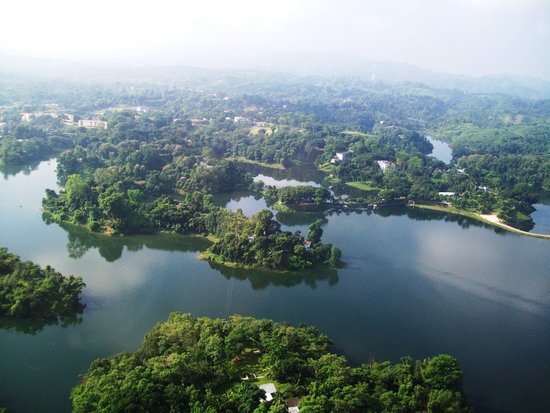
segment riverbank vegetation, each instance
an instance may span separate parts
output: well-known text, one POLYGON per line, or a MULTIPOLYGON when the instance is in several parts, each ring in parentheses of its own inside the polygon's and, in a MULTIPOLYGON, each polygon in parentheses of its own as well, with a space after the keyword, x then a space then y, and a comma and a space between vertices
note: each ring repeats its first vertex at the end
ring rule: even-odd
POLYGON ((244 267, 261 267, 278 270, 297 270, 317 265, 339 266, 341 252, 330 244, 323 244, 318 238, 313 241, 304 239, 299 233, 284 232, 269 210, 263 210, 249 218, 245 217, 241 211, 233 212, 213 204, 212 196, 196 191, 181 194, 176 198, 164 195, 141 202, 146 195, 138 189, 127 189, 125 193, 122 184, 108 187, 102 191, 95 181, 86 181, 77 174, 69 175, 64 189, 59 194, 49 190, 43 204, 51 219, 63 222, 67 221, 88 226, 90 230, 123 233, 136 233, 146 231, 170 231, 183 234, 200 234, 212 236, 213 245, 206 250, 202 257, 220 263, 232 264, 244 267))
MULTIPOLYGON (((211 194, 253 187, 244 170, 260 165, 278 168, 315 164, 329 175, 326 182, 345 184, 365 193, 364 200, 369 203, 406 199, 449 202, 457 208, 476 213, 495 213, 507 224, 526 230, 533 226, 530 216, 533 204, 550 186, 550 162, 548 158, 548 138, 550 107, 547 102, 498 95, 477 95, 431 88, 382 85, 359 80, 294 79, 274 81, 267 78, 260 82, 242 78, 236 83, 232 77, 215 77, 205 74, 202 82, 176 81, 170 84, 132 83, 87 85, 59 84, 54 88, 46 82, 29 87, 22 83, 17 90, 11 86, 0 94, 0 103, 6 103, 2 144, 7 158, 20 159, 37 151, 25 147, 33 139, 60 135, 72 149, 59 157, 59 179, 64 184, 70 175, 79 174, 104 196, 103 205, 118 204, 123 209, 154 202, 161 196, 171 196, 178 192, 189 196, 195 191, 211 194), (426 138, 428 134, 449 143, 453 150, 453 161, 448 165, 428 155, 433 147, 426 138), (105 121, 106 128, 81 128, 66 119, 70 116, 82 119, 89 118, 105 121), (42 96, 56 98, 56 104, 47 103, 42 96), (16 102, 27 99, 29 105, 18 107, 16 102)), ((129 213, 125 223, 118 217, 103 223, 115 232, 127 233, 143 226, 140 215, 129 213)), ((95 225, 97 211, 83 211, 88 221, 95 225)), ((84 221, 84 217, 72 214, 66 220, 84 221)), ((275 203, 283 210, 292 209, 291 204, 275 203)))
POLYGON ((80 301, 80 292, 85 285, 80 277, 69 276, 65 277, 49 266, 42 268, 34 263, 21 261, 19 256, 9 253, 6 248, 0 248, 0 315, 14 318, 53 321, 68 321, 72 319, 84 309, 80 301))
POLYGON ((74 412, 109 411, 116 412, 133 411, 180 412, 203 411, 236 411, 244 413, 287 412, 286 402, 292 397, 303 412, 426 411, 471 411, 462 390, 462 373, 456 359, 445 354, 419 361, 405 356, 398 365, 387 362, 373 362, 352 368, 345 358, 329 352, 330 340, 314 328, 304 326, 296 327, 263 319, 233 316, 228 320, 204 318, 195 318, 188 314, 172 313, 167 321, 158 324, 146 335, 142 348, 133 353, 125 353, 94 361, 80 384, 70 393, 74 412), (258 386, 265 383, 274 383, 276 390, 272 401, 264 403, 265 393, 258 386))
POLYGON ((301 208, 313 208, 321 206, 333 201, 333 197, 329 190, 325 188, 309 186, 292 186, 279 188, 272 186, 267 186, 263 188, 262 194, 268 205, 282 212, 289 212, 301 208))

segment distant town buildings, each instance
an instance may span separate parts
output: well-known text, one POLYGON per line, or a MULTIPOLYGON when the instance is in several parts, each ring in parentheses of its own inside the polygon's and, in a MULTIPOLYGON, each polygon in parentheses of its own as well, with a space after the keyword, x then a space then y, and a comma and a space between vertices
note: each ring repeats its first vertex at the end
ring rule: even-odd
POLYGON ((45 111, 29 112, 25 112, 21 113, 21 118, 20 116, 21 121, 26 122, 30 122, 32 119, 47 116, 58 119, 59 115, 57 108, 60 107, 56 104, 46 104, 45 107, 49 110, 45 111))
POLYGON ((26 112, 21 114, 21 121, 25 122, 29 122, 34 116, 34 115, 35 114, 26 112))
POLYGON ((234 123, 245 123, 250 122, 249 118, 240 116, 235 116, 233 120, 234 123))
POLYGON ((190 118, 191 125, 194 126, 202 125, 203 124, 208 123, 208 119, 204 118, 200 119, 201 118, 192 118, 191 120, 190 118))
POLYGON ((78 120, 78 127, 82 127, 90 129, 107 129, 109 124, 105 121, 89 119, 78 120))
POLYGON ((63 124, 73 126, 75 125, 75 121, 74 116, 75 115, 67 113, 63 115, 63 124))
POLYGON ((48 103, 44 105, 47 110, 50 111, 58 111, 60 108, 59 104, 55 103, 48 103))

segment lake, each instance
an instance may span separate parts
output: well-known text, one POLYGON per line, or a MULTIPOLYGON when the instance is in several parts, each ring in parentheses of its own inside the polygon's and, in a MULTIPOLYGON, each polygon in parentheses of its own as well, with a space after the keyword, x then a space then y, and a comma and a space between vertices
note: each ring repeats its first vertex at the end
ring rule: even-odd
MULTIPOLYGON (((189 312, 197 316, 224 317, 234 313, 315 325, 335 342, 334 351, 345 355, 355 364, 372 359, 398 361, 405 355, 422 358, 441 353, 455 354, 464 370, 467 396, 480 412, 549 412, 550 406, 550 242, 503 232, 465 218, 408 208, 384 209, 377 213, 340 213, 326 216, 323 240, 341 247, 346 266, 339 270, 321 270, 290 274, 230 269, 196 259, 199 252, 209 244, 200 238, 169 235, 138 236, 110 238, 73 227, 45 223, 39 207, 45 188, 56 188, 55 161, 41 162, 35 170, 0 177, 0 244, 25 259, 50 265, 65 274, 81 275, 87 284, 82 297, 87 306, 79 323, 63 327, 59 325, 42 326, 0 319, 0 404, 12 412, 70 412, 69 392, 94 359, 140 348, 144 334, 157 322, 165 320, 171 311, 189 312)), ((242 207, 249 215, 263 206, 262 201, 243 193, 217 200, 234 208, 242 207)), ((321 214, 277 214, 286 230, 303 230, 321 214)), ((275 179, 293 179, 306 182, 317 180, 275 176, 275 179)))
POLYGON ((427 136, 428 141, 433 145, 433 149, 431 155, 432 156, 448 164, 452 161, 452 150, 450 146, 445 142, 431 138, 431 137, 427 136))

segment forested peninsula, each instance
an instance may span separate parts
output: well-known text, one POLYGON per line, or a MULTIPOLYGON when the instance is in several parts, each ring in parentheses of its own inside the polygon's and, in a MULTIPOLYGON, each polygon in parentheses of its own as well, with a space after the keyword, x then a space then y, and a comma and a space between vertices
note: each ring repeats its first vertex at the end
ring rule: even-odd
POLYGON ((49 266, 43 268, 29 261, 21 261, 19 256, 9 253, 6 248, 0 248, 0 316, 4 316, 21 319, 51 321, 55 322, 59 321, 63 322, 70 321, 83 310, 83 305, 80 301, 80 292, 85 285, 80 277, 64 276, 49 266))
POLYGON ((287 413, 289 406, 298 407, 300 412, 413 412, 472 412, 462 390, 463 375, 456 359, 447 354, 419 361, 406 356, 397 364, 375 361, 352 368, 345 358, 329 352, 331 341, 312 327, 297 327, 249 317, 233 316, 228 320, 193 317, 189 314, 173 313, 166 322, 159 323, 146 335, 142 348, 135 352, 119 354, 111 357, 94 361, 80 383, 71 392, 73 412, 78 413, 101 411, 120 412, 136 411, 163 412, 194 412, 287 413))

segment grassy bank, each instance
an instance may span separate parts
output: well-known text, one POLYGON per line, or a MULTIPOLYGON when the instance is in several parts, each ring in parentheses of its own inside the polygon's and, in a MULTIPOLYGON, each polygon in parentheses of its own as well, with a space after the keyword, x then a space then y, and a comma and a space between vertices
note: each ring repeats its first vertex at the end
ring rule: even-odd
POLYGON ((414 207, 444 212, 468 217, 495 227, 503 229, 510 232, 531 237, 542 239, 550 239, 550 234, 545 234, 533 233, 521 230, 508 225, 503 223, 492 221, 483 217, 482 215, 471 211, 463 210, 449 206, 431 205, 415 203, 414 207))
POLYGON ((285 168, 284 166, 280 164, 270 163, 266 163, 258 161, 248 159, 244 157, 238 156, 240 157, 228 157, 227 160, 256 165, 267 168, 275 169, 280 170, 284 170, 285 168))
POLYGON ((369 191, 379 191, 383 188, 378 187, 371 182, 373 181, 358 181, 356 182, 347 182, 345 183, 346 185, 360 190, 369 191))

